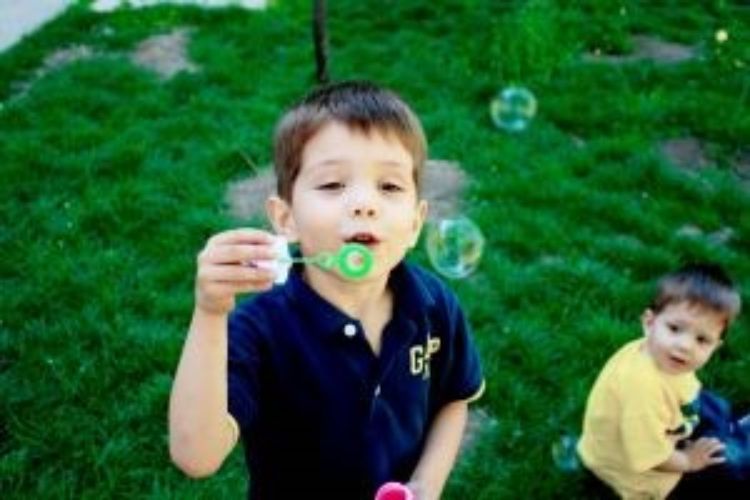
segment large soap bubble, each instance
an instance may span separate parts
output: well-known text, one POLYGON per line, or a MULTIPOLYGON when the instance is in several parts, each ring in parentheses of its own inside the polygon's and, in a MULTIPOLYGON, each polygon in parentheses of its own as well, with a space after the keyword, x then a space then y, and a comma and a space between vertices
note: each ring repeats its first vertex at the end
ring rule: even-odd
POLYGON ((520 132, 526 129, 536 113, 537 109, 537 101, 533 94, 527 89, 523 87, 513 86, 503 88, 490 103, 490 115, 493 122, 498 128, 510 132, 520 132))
POLYGON ((485 240, 479 228, 469 218, 462 217, 451 219, 443 219, 427 225, 426 244, 427 253, 431 263, 437 272, 451 279, 459 279, 464 278, 473 272, 478 267, 483 251, 485 240))

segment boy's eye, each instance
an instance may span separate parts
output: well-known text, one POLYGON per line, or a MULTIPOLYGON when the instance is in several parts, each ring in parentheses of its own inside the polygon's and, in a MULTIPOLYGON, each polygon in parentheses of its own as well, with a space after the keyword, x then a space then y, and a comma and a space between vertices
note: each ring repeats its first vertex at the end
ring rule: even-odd
POLYGON ((680 327, 676 324, 672 323, 668 323, 667 326, 670 332, 674 333, 678 333, 680 331, 680 327))
POLYGON ((697 338, 697 342, 702 345, 707 345, 711 343, 710 339, 708 337, 702 336, 698 336, 697 338))
POLYGON ((319 185, 318 188, 320 190, 330 191, 331 190, 338 190, 343 188, 344 184, 342 182, 334 181, 330 181, 332 182, 327 182, 319 185))
POLYGON ((381 184, 381 189, 382 189, 387 192, 399 192, 404 190, 400 185, 395 183, 390 182, 386 182, 381 184))

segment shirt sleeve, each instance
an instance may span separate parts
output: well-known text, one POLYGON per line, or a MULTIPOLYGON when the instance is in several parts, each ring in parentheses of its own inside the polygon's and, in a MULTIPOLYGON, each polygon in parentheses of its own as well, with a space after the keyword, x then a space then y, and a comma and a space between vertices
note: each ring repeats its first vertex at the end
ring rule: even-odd
POLYGON ((257 412, 257 397, 259 384, 260 354, 259 344, 262 333, 250 310, 247 306, 240 306, 230 314, 228 328, 228 347, 227 384, 228 410, 239 426, 241 435, 245 433, 252 424, 257 412))
POLYGON ((451 292, 446 290, 445 297, 445 307, 446 319, 444 327, 445 331, 440 340, 442 345, 438 351, 440 375, 439 393, 436 397, 439 407, 454 401, 464 400, 473 401, 480 397, 484 389, 484 381, 482 373, 480 357, 472 338, 469 325, 456 297, 451 292))

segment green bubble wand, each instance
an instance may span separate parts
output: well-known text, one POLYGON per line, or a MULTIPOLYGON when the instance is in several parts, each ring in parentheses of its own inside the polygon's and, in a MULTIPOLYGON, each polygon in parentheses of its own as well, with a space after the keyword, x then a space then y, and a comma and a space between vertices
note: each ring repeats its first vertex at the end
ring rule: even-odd
POLYGON ((326 270, 330 270, 337 269, 345 277, 354 280, 362 279, 368 275, 372 269, 374 262, 374 257, 372 251, 367 246, 357 243, 346 243, 339 248, 336 253, 324 251, 311 256, 293 257, 281 257, 276 261, 282 264, 287 264, 302 263, 315 265, 326 270))

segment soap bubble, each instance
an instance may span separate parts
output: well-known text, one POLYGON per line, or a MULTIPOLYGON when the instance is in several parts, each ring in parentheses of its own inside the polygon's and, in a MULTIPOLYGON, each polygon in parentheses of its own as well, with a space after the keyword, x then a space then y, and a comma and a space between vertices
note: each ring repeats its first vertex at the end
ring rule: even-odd
POLYGON ((426 239, 426 247, 429 260, 437 272, 451 279, 457 279, 464 278, 473 272, 479 264, 484 249, 484 238, 479 228, 468 218, 462 217, 453 219, 443 219, 428 225, 426 239))
POLYGON ((533 94, 527 89, 523 87, 510 86, 502 89, 494 99, 490 102, 490 115, 493 122, 497 127, 509 132, 520 132, 525 130, 535 115, 537 110, 537 101, 533 94))
POLYGON ((558 469, 564 472, 572 472, 577 471, 580 467, 580 462, 577 453, 577 445, 578 439, 576 435, 564 434, 552 444, 551 452, 554 463, 558 469))

